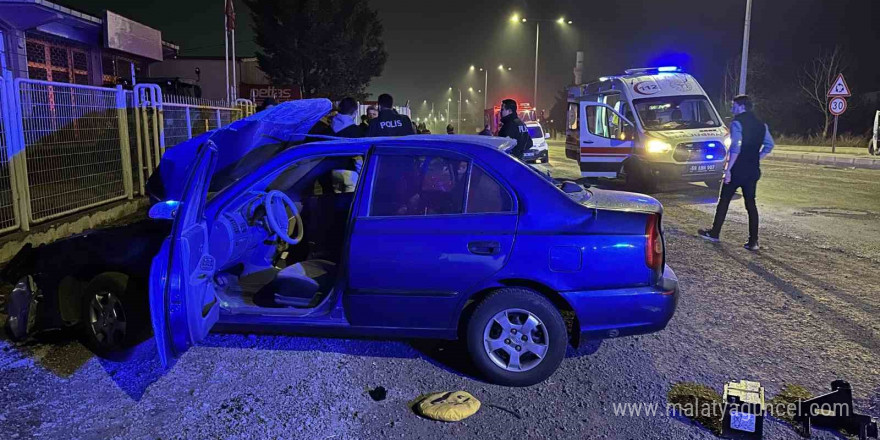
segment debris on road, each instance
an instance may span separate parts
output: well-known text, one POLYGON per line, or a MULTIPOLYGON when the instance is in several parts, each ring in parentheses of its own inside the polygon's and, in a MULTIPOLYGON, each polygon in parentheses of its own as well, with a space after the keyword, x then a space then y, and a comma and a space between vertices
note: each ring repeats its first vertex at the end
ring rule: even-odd
POLYGON ((721 429, 721 437, 729 439, 750 440, 759 440, 763 438, 763 426, 765 410, 764 388, 758 382, 743 380, 736 382, 725 383, 723 399, 725 403, 721 429))
POLYGON ((806 437, 810 437, 812 425, 828 428, 832 428, 858 436, 860 440, 866 440, 870 437, 878 439, 878 425, 876 419, 870 416, 856 413, 853 406, 852 389, 849 383, 843 380, 836 380, 831 383, 832 392, 805 401, 799 402, 799 409, 796 418, 800 425, 801 433, 806 437))
POLYGON ((470 394, 464 391, 456 391, 454 392, 440 392, 421 396, 415 400, 412 406, 414 411, 418 414, 424 417, 439 421, 453 422, 460 421, 473 415, 480 409, 480 401, 470 394))
POLYGON ((374 401, 381 401, 385 399, 387 395, 387 391, 383 386, 379 386, 375 388, 368 391, 368 393, 374 401))

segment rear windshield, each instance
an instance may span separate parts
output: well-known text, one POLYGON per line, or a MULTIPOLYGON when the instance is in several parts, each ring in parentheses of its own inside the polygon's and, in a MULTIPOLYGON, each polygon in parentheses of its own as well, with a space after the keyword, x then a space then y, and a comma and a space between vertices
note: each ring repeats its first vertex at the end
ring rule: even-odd
POLYGON ((531 138, 535 139, 544 137, 543 129, 539 126, 527 126, 529 133, 531 138))

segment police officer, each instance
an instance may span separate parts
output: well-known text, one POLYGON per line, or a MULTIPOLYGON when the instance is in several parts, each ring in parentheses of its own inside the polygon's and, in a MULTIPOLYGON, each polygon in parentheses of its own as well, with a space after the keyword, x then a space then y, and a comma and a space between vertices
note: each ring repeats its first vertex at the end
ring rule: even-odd
POLYGON ((379 108, 378 117, 369 121, 368 137, 393 136, 402 136, 415 134, 411 120, 405 115, 400 115, 397 111, 393 109, 393 99, 391 95, 387 94, 383 94, 378 97, 378 104, 379 108))
POLYGON ((499 131, 498 137, 507 137, 517 140, 516 146, 511 150, 510 154, 518 159, 522 160, 524 152, 532 148, 533 144, 531 137, 526 126, 519 118, 517 114, 518 105, 514 99, 506 99, 502 101, 501 112, 501 120, 502 126, 499 131))
POLYGON ((731 125, 731 145, 722 187, 712 229, 698 231, 698 236, 714 242, 718 242, 721 229, 726 217, 730 202, 737 189, 741 188, 749 220, 749 239, 744 247, 749 251, 758 251, 758 230, 759 220, 756 202, 756 185, 761 176, 760 161, 771 152, 775 144, 767 125, 753 113, 753 103, 747 95, 739 95, 733 99, 732 111, 736 117, 731 125))

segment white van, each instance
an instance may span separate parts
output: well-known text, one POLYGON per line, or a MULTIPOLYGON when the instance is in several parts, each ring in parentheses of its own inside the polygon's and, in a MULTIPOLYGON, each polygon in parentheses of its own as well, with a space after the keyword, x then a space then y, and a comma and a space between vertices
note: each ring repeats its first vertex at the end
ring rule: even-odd
POLYGON ((643 188, 653 188, 660 181, 701 181, 714 188, 719 187, 730 142, 729 133, 716 109, 698 82, 691 76, 674 67, 625 70, 625 75, 600 78, 598 81, 568 88, 568 125, 566 135, 566 156, 579 162, 582 177, 626 178, 628 184, 643 188))

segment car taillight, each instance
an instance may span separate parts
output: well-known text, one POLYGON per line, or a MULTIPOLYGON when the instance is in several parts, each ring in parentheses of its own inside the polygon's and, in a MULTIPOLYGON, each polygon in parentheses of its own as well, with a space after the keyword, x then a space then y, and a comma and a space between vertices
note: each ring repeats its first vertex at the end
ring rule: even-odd
POLYGON ((660 230, 660 218, 659 213, 649 216, 646 226, 646 265, 655 272, 655 280, 662 272, 664 263, 663 259, 664 255, 664 246, 660 230))

